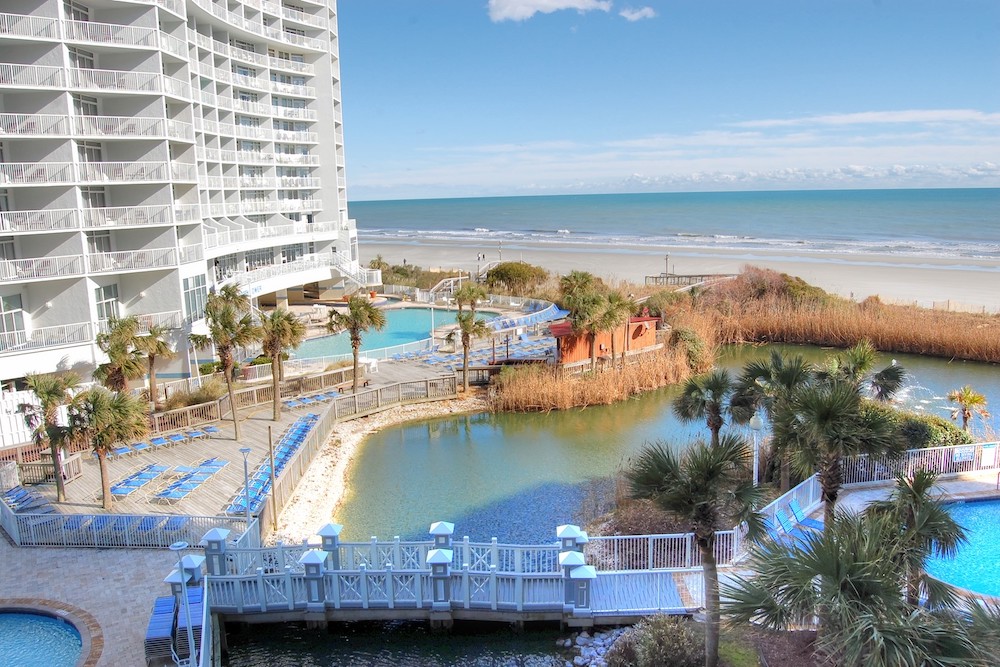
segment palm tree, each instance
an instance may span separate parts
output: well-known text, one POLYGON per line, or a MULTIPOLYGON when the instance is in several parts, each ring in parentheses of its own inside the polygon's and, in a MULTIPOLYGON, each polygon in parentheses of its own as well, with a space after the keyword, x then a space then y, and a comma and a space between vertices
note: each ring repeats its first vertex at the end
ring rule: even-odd
POLYGON ((622 343, 622 349, 621 360, 624 367, 629 327, 629 319, 636 309, 636 302, 617 291, 606 294, 604 305, 604 311, 602 318, 604 325, 603 330, 611 331, 611 355, 613 363, 616 356, 616 343, 614 332, 618 327, 624 325, 622 343))
POLYGON ((744 440, 727 433, 716 446, 709 447, 702 442, 695 443, 680 456, 661 443, 646 446, 626 474, 632 497, 650 499, 659 508, 675 515, 689 526, 701 555, 708 620, 705 639, 706 667, 715 667, 718 662, 720 611, 720 594, 715 550, 716 532, 720 527, 746 524, 749 538, 756 539, 762 531, 762 519, 754 509, 762 501, 761 489, 752 484, 748 468, 750 454, 744 440))
POLYGON ((273 421, 280 421, 280 382, 283 378, 281 367, 282 357, 287 349, 297 348, 303 341, 306 331, 305 325, 287 310, 279 307, 264 316, 261 322, 263 354, 270 357, 271 363, 273 394, 273 421))
POLYGON ((969 422, 974 415, 978 415, 981 419, 986 419, 991 416, 987 409, 987 400, 985 396, 977 392, 968 384, 961 388, 950 391, 947 395, 947 401, 958 404, 951 414, 951 418, 955 421, 960 414, 962 418, 962 428, 965 432, 969 433, 969 422))
POLYGON ((95 387, 77 395, 69 405, 69 424, 61 436, 68 441, 89 443, 96 454, 99 462, 102 488, 102 505, 105 510, 111 510, 112 497, 106 459, 116 446, 143 438, 149 431, 149 423, 145 405, 135 397, 122 392, 112 392, 100 387, 95 387))
POLYGON ((801 388, 787 401, 777 406, 773 424, 775 437, 789 449, 793 463, 805 477, 818 472, 825 508, 825 522, 832 523, 842 480, 842 458, 863 454, 878 455, 898 453, 902 447, 902 442, 894 428, 877 414, 863 409, 863 401, 857 384, 830 377, 801 388))
POLYGON ((24 379, 28 389, 33 392, 38 400, 38 405, 25 403, 18 405, 17 411, 22 414, 26 425, 32 430, 33 441, 40 447, 48 446, 53 463, 58 503, 66 500, 61 464, 60 450, 61 442, 57 436, 59 427, 57 423, 59 407, 69 402, 71 393, 79 386, 80 378, 73 373, 61 374, 30 374, 24 379))
POLYGON ((596 341, 598 332, 606 326, 604 319, 604 297, 596 291, 580 291, 564 298, 564 304, 570 312, 569 318, 574 333, 578 335, 586 334, 588 340, 591 365, 591 372, 596 371, 597 351, 596 341))
POLYGON ((176 354, 167 340, 168 329, 160 324, 149 327, 147 334, 136 338, 135 346, 138 351, 145 354, 148 366, 149 384, 149 399, 155 410, 158 396, 157 394, 155 365, 157 358, 168 359, 173 358, 176 354))
POLYGON ((386 262, 381 254, 377 254, 373 259, 369 261, 368 268, 375 270, 387 271, 391 268, 388 262, 386 262))
POLYGON ((463 391, 468 392, 469 388, 469 376, 468 372, 469 360, 469 354, 472 339, 478 337, 484 337, 490 334, 491 330, 483 319, 476 319, 474 311, 466 312, 460 311, 456 316, 457 329, 448 334, 449 342, 453 341, 455 333, 459 333, 463 351, 463 391))
POLYGON ((487 295, 484 289, 475 283, 467 282, 460 287, 454 292, 453 296, 458 306, 459 312, 463 311, 465 305, 468 304, 473 314, 476 312, 478 301, 485 299, 487 295))
POLYGON ((362 342, 362 334, 372 329, 381 331, 386 325, 385 315, 366 298, 355 295, 348 299, 346 311, 334 310, 330 312, 327 327, 328 331, 333 332, 339 329, 346 330, 350 336, 353 355, 353 380, 352 391, 356 393, 358 386, 359 352, 362 342))
POLYGON ((749 566, 752 576, 733 575, 732 583, 722 587, 725 614, 735 624, 751 622, 767 628, 783 630, 817 621, 817 648, 833 664, 860 667, 921 667, 933 665, 985 665, 981 651, 970 638, 970 625, 960 623, 953 614, 936 615, 908 605, 900 594, 903 574, 894 555, 900 547, 900 529, 893 516, 882 514, 859 515, 847 513, 838 515, 821 533, 811 533, 801 540, 790 543, 766 540, 752 549, 749 566))
POLYGON ((681 394, 673 403, 673 409, 676 416, 685 421, 704 419, 711 434, 712 447, 719 444, 720 432, 725 423, 725 415, 729 410, 727 402, 733 394, 735 385, 728 371, 724 369, 717 369, 707 374, 689 379, 685 384, 681 394))
POLYGON ((929 604, 932 608, 943 604, 950 606, 955 602, 951 588, 926 575, 925 566, 929 557, 950 558, 955 556, 959 547, 967 541, 964 530, 952 517, 937 497, 931 495, 937 479, 936 473, 919 468, 910 479, 902 476, 897 478, 895 488, 889 499, 872 502, 865 511, 874 514, 885 514, 893 519, 900 529, 899 546, 897 559, 905 574, 907 603, 913 607, 919 605, 921 588, 927 591, 929 604))
POLYGON ((235 370, 235 353, 238 348, 245 347, 260 340, 261 336, 260 328, 253 320, 249 298, 240 292, 236 284, 227 284, 217 292, 209 295, 206 302, 205 315, 209 331, 209 335, 191 334, 189 339, 196 348, 205 348, 213 344, 222 366, 234 422, 234 434, 236 441, 241 439, 237 406, 234 394, 233 377, 235 370))
POLYGON ((907 371, 893 360, 890 365, 877 372, 873 371, 877 358, 877 351, 869 340, 863 340, 854 346, 827 360, 826 364, 817 370, 817 375, 821 380, 835 379, 852 383, 861 394, 881 402, 889 402, 902 386, 906 379, 907 371))
MULTIPOLYGON (((579 294, 598 291, 598 280, 593 274, 584 271, 574 270, 559 278, 559 287, 564 299, 571 300, 579 294)), ((564 305, 573 315, 572 302, 564 305)))
POLYGON ((143 377, 145 370, 142 352, 137 349, 139 325, 137 317, 130 316, 123 318, 111 318, 108 323, 108 330, 97 334, 96 344, 108 357, 108 362, 99 365, 93 374, 94 379, 113 391, 127 391, 129 381, 143 377))
MULTIPOLYGON (((812 380, 812 368, 801 355, 786 357, 779 351, 773 349, 768 360, 752 360, 745 365, 730 401, 730 407, 736 421, 741 423, 747 422, 758 409, 762 409, 770 422, 773 422, 777 407, 787 402, 796 391, 812 380)), ((774 448, 780 459, 780 489, 782 494, 790 488, 790 466, 787 447, 780 440, 774 439, 774 448)))

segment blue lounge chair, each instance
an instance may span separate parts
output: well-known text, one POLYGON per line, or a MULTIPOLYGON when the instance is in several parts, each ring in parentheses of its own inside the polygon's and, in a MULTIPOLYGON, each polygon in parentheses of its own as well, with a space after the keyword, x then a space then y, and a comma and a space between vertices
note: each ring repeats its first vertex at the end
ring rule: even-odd
POLYGON ((197 429, 195 430, 187 431, 184 433, 188 439, 192 440, 199 439, 207 438, 208 436, 207 432, 197 429))
POLYGON ((824 523, 806 516, 797 499, 794 499, 789 503, 789 507, 795 520, 798 524, 811 529, 821 531, 824 529, 824 523))
POLYGON ((169 662, 171 658, 173 635, 176 613, 176 599, 172 596, 165 596, 155 599, 146 633, 144 646, 147 663, 160 662, 169 662))
POLYGON ((133 452, 137 454, 141 453, 152 448, 150 445, 144 442, 138 442, 136 443, 132 443, 130 446, 133 452))
POLYGON ((293 399, 284 402, 284 404, 287 408, 292 409, 297 408, 303 405, 300 401, 293 399))
POLYGON ((115 458, 121 458, 127 455, 134 453, 132 449, 127 445, 121 447, 115 448, 112 453, 115 458))
POLYGON ((166 522, 162 526, 162 530, 165 532, 177 532, 185 528, 190 521, 189 517, 178 516, 168 518, 166 522))
POLYGON ((796 527, 782 510, 775 510, 775 517, 783 533, 792 537, 800 539, 804 538, 807 534, 806 532, 796 527))
POLYGON ((142 533, 148 533, 152 532, 162 525, 165 521, 163 517, 151 516, 146 516, 141 519, 135 527, 135 531, 142 533))
POLYGON ((166 436, 167 439, 175 444, 182 443, 189 439, 183 434, 176 433, 172 434, 166 436))
POLYGON ((221 430, 217 427, 213 425, 203 426, 202 430, 210 436, 213 436, 221 433, 221 430))
POLYGON ((166 438, 158 436, 150 439, 150 443, 156 448, 165 447, 170 446, 171 442, 166 439, 166 438))

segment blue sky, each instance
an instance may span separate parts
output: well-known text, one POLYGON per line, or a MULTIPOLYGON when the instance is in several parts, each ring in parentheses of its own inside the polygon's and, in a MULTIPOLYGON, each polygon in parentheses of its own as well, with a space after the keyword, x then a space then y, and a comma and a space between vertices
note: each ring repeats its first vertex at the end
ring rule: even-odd
POLYGON ((1000 186, 1000 0, 338 0, 349 196, 353 200, 539 194, 811 188, 1000 186))

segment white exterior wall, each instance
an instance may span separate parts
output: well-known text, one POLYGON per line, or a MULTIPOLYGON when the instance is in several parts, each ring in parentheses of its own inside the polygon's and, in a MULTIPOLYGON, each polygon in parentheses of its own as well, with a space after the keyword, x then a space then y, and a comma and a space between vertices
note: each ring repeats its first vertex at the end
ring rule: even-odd
MULTIPOLYGON (((21 296, 23 331, 8 322, 0 328, 0 381, 102 360, 92 340, 100 327, 95 288, 117 285, 119 315, 152 315, 178 325, 172 337, 182 342, 201 313, 184 312, 183 279, 203 274, 210 289, 232 281, 254 297, 316 281, 327 287, 350 277, 350 285, 376 283, 380 277, 357 266, 356 231, 347 210, 335 0, 73 0, 90 13, 85 20, 70 18, 63 0, 10 0, 0 14, 0 199, 0 244, 12 240, 13 257, 0 258, 0 296, 21 296), (288 259, 282 247, 301 244, 302 257, 288 259), (96 114, 79 109, 77 96, 97 105, 96 114), (251 266, 257 254, 272 257, 270 266, 251 266), (103 206, 89 191, 104 188, 103 206)), ((191 372, 184 361, 177 361, 164 374, 191 372)))

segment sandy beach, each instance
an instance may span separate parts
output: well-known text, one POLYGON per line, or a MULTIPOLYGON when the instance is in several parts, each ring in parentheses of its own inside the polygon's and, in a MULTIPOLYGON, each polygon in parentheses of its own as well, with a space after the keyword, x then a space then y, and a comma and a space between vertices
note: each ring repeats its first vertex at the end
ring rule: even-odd
POLYGON ((379 254, 392 264, 405 262, 427 268, 455 268, 472 271, 485 262, 476 262, 477 254, 485 253, 487 261, 496 261, 501 253, 504 260, 522 260, 562 274, 574 269, 588 270, 607 279, 642 283, 645 276, 664 272, 668 252, 671 272, 681 274, 736 273, 748 263, 797 276, 832 293, 859 300, 875 294, 890 302, 913 303, 925 307, 950 308, 954 310, 973 310, 1000 311, 1000 266, 988 260, 952 259, 861 254, 796 253, 785 251, 753 251, 654 247, 541 244, 521 244, 503 247, 448 244, 390 244, 365 239, 360 245, 364 263, 379 254))

